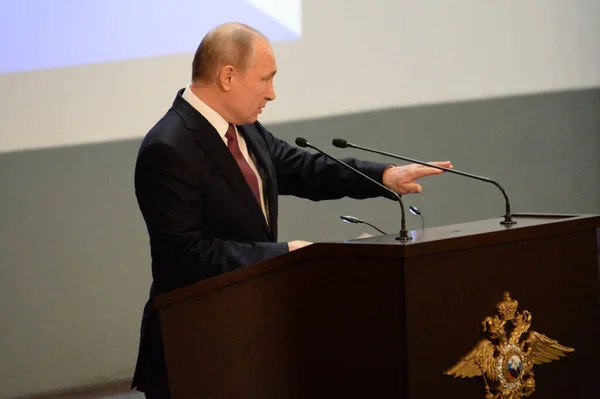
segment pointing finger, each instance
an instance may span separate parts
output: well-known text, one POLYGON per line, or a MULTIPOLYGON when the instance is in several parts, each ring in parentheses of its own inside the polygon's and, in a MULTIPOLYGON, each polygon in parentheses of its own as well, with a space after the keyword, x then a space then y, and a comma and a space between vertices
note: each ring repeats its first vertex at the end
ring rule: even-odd
MULTIPOLYGON (((447 168, 453 168, 453 166, 451 162, 449 161, 437 161, 433 162, 428 162, 429 165, 433 165, 442 167, 447 168)), ((428 168, 429 166, 418 164, 418 167, 423 168, 428 168)))

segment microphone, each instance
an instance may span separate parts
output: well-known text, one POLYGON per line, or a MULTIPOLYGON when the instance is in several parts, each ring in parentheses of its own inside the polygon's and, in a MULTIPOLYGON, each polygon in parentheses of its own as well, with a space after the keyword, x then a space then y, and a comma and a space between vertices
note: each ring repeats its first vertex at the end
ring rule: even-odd
POLYGON ((423 165, 437 169, 482 181, 493 184, 500 189, 505 199, 505 208, 506 212, 503 219, 500 223, 504 225, 510 225, 518 223, 512 219, 512 215, 510 209, 510 201, 503 187, 498 183, 492 179, 457 170, 429 164, 425 162, 398 155, 383 151, 376 150, 350 143, 343 139, 337 138, 332 140, 332 143, 335 147, 342 148, 350 147, 386 156, 393 158, 423 165))
POLYGON ((383 234, 386 235, 387 233, 378 228, 372 224, 353 216, 347 215, 349 216, 340 216, 341 219, 345 222, 355 224, 365 224, 369 226, 383 234))
POLYGON ((413 215, 417 216, 417 215, 421 217, 422 221, 422 230, 426 229, 425 228, 425 220, 423 215, 421 211, 416 207, 411 205, 410 207, 409 205, 409 210, 413 215))
POLYGON ((310 144, 307 139, 298 136, 294 142, 300 147, 305 148, 307 147, 315 150, 341 165, 353 171, 365 179, 378 186, 389 194, 390 199, 396 200, 399 202, 401 210, 401 228, 399 234, 395 239, 402 241, 407 241, 411 239, 406 230, 406 221, 404 205, 400 195, 365 174, 342 161, 330 155, 310 144))

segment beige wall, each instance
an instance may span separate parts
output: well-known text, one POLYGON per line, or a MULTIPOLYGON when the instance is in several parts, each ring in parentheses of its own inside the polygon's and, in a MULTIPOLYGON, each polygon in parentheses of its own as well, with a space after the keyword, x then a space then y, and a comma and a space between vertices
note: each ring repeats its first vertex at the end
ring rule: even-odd
MULTIPOLYGON (((328 0, 303 0, 302 5, 302 39, 274 45, 280 69, 275 81, 278 98, 261 117, 266 123, 282 122, 404 106, 593 87, 600 86, 600 48, 595 41, 600 35, 600 2, 593 0, 515 0, 493 1, 469 0, 376 0, 368 1, 328 0)), ((144 134, 169 105, 176 90, 188 82, 191 54, 15 74, 0 75, 0 119, 4 127, 0 151, 137 138, 144 134)))

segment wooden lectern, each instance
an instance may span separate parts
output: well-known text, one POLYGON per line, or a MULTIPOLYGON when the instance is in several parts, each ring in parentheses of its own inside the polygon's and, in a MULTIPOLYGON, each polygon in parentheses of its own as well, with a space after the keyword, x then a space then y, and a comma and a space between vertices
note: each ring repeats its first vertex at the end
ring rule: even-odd
POLYGON ((555 362, 535 366, 536 398, 600 398, 600 308, 597 241, 600 215, 513 215, 518 224, 506 228, 495 219, 409 232, 413 239, 402 244, 391 235, 338 243, 319 243, 294 252, 164 294, 156 299, 160 319, 172 398, 242 398, 246 399, 329 398, 484 398, 482 378, 457 379, 442 374, 482 339, 481 321, 495 314, 495 307, 506 290, 519 302, 519 310, 528 309, 532 315, 532 329, 576 350, 555 362))

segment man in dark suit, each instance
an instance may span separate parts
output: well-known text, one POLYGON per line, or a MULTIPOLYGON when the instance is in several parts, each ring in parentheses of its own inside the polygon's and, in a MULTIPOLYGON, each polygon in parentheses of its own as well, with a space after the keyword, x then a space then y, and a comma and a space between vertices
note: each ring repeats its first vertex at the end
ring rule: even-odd
MULTIPOLYGON (((136 196, 150 236, 153 281, 150 297, 267 259, 311 244, 303 241, 277 242, 277 195, 293 195, 314 200, 336 199, 346 196, 359 199, 380 196, 381 190, 326 158, 303 151, 273 136, 256 120, 267 102, 275 99, 273 81, 276 71, 276 62, 268 40, 258 32, 242 24, 226 24, 213 29, 202 41, 193 60, 192 84, 178 92, 171 108, 149 132, 142 142, 136 163, 135 182, 136 196)), ((158 318, 149 300, 144 310, 139 354, 133 384, 149 398, 169 398, 169 392, 158 318)), ((348 163, 399 193, 420 192, 421 188, 414 180, 423 176, 439 173, 436 169, 415 165, 398 167, 346 158, 348 163)), ((440 166, 451 167, 450 162, 438 162, 440 166)))

